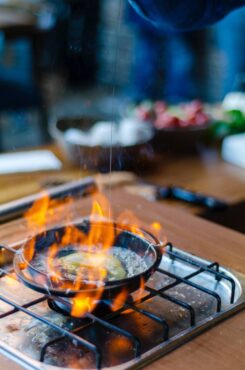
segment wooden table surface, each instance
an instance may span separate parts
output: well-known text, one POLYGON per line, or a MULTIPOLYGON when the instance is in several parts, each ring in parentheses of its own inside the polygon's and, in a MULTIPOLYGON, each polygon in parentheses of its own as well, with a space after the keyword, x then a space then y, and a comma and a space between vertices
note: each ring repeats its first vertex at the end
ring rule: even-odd
MULTIPOLYGON (((113 207, 116 214, 126 208, 132 209, 144 222, 149 223, 157 220, 161 222, 168 238, 179 247, 210 260, 218 261, 223 265, 245 274, 245 236, 239 233, 201 219, 191 214, 193 209, 178 203, 151 203, 141 198, 116 190, 111 193, 113 207)), ((245 342, 245 329, 244 325, 245 313, 241 312, 159 360, 148 366, 147 369, 190 370, 203 369, 220 370, 241 370, 245 368, 244 346, 245 342)), ((245 171, 225 163, 214 152, 206 152, 203 157, 193 157, 171 158, 163 157, 162 162, 156 172, 144 175, 145 180, 161 184, 173 184, 186 186, 194 190, 202 191, 223 198, 232 204, 245 199, 245 171)), ((0 176, 1 198, 2 203, 8 200, 38 191, 44 183, 56 181, 65 181, 86 175, 86 172, 70 167, 66 164, 63 171, 33 174, 0 176)), ((26 232, 24 220, 18 220, 0 226, 0 243, 12 243, 15 238, 24 237, 26 232)), ((90 200, 86 199, 76 203, 76 209, 82 217, 81 209, 86 213, 90 206, 90 200)), ((56 148, 51 147, 57 152, 56 148)))
MULTIPOLYGON (((159 165, 153 170, 149 172, 139 174, 144 181, 161 185, 167 185, 171 184, 185 187, 221 198, 232 204, 234 204, 245 199, 245 170, 225 162, 221 159, 216 150, 207 150, 200 155, 178 156, 163 155, 159 160, 159 165)), ((84 171, 67 163, 59 149, 54 145, 50 145, 44 149, 50 149, 61 159, 64 164, 63 170, 59 171, 40 172, 28 174, 0 175, 0 204, 16 199, 29 194, 35 193, 41 190, 45 184, 73 180, 87 175, 89 171, 84 171)), ((171 201, 171 205, 188 210, 193 210, 193 208, 179 202, 175 203, 171 201)))
POLYGON ((162 163, 158 170, 148 175, 143 176, 145 179, 160 184, 174 184, 186 187, 196 191, 203 192, 215 196, 220 197, 232 204, 245 199, 245 169, 230 164, 222 160, 217 149, 208 149, 203 151, 198 155, 191 155, 187 156, 183 155, 175 156, 169 156, 163 157, 161 161, 162 163))

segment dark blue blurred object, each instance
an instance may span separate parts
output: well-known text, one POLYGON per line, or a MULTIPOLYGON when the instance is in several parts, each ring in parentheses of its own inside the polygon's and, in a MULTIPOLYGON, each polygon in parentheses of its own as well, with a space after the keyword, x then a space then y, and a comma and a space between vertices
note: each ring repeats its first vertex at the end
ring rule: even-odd
POLYGON ((4 80, 0 80, 0 92, 1 90, 0 99, 0 110, 7 111, 12 110, 25 109, 36 108, 40 108, 42 100, 40 91, 33 85, 23 84, 16 81, 16 82, 4 80))
POLYGON ((230 205, 227 209, 223 210, 223 209, 214 211, 213 213, 213 210, 207 209, 199 215, 201 217, 212 222, 219 224, 237 231, 241 233, 245 233, 245 224, 244 220, 245 208, 245 201, 232 205, 230 205))
POLYGON ((245 43, 244 39, 245 29, 245 8, 236 11, 232 13, 220 22, 215 26, 216 39, 218 48, 221 51, 224 62, 223 81, 222 89, 222 93, 223 97, 232 90, 238 90, 242 91, 244 89, 243 85, 244 81, 242 79, 245 74, 245 43))
POLYGON ((41 103, 41 96, 39 90, 36 85, 33 76, 33 59, 31 41, 26 38, 16 37, 15 40, 10 40, 10 44, 6 45, 8 40, 5 40, 4 34, 0 32, 1 39, 2 41, 0 47, 0 58, 2 53, 4 59, 5 45, 10 49, 6 52, 12 56, 9 59, 8 63, 0 63, 0 110, 28 109, 27 108, 39 107, 41 103))
POLYGON ((200 38, 200 33, 189 32, 187 33, 171 31, 167 28, 163 31, 156 28, 149 22, 140 16, 130 7, 127 8, 127 20, 135 32, 135 41, 134 64, 131 82, 131 87, 128 94, 131 100, 138 101, 149 99, 153 100, 160 99, 167 99, 170 103, 175 103, 195 98, 197 95, 197 89, 194 69, 195 69, 196 58, 195 45, 198 38, 200 38))
MULTIPOLYGON (((33 75, 33 58, 31 41, 26 38, 16 37, 15 40, 11 40, 7 47, 6 55, 12 57, 7 59, 8 63, 4 63, 0 64, 0 150, 11 150, 16 147, 39 144, 46 141, 48 137, 46 127, 46 116, 45 111, 42 106, 43 100, 40 89, 33 75), (36 132, 35 137, 31 137, 36 132)), ((2 37, 2 57, 3 62, 5 58, 5 46, 4 37, 2 37)))
POLYGON ((163 199, 174 199, 183 201, 192 204, 206 207, 207 209, 214 210, 225 210, 228 206, 228 204, 222 200, 197 192, 194 192, 181 187, 175 186, 171 186, 167 187, 156 187, 156 199, 160 200, 163 199))
POLYGON ((245 0, 199 0, 197 1, 189 0, 129 0, 130 3, 139 14, 149 20, 160 29, 166 30, 166 28, 178 30, 188 30, 201 28, 214 23, 221 19, 233 10, 244 5, 245 5, 245 0))

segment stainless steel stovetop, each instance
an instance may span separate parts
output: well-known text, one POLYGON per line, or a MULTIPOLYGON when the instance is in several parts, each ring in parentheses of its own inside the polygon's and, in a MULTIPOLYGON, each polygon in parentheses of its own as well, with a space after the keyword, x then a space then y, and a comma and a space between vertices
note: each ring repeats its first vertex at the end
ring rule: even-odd
POLYGON ((198 258, 168 244, 159 269, 148 282, 144 292, 137 292, 132 295, 134 303, 130 302, 120 310, 104 317, 93 316, 88 319, 79 320, 67 317, 50 309, 47 298, 31 290, 16 280, 11 270, 3 269, 0 281, 0 353, 12 360, 22 368, 33 369, 55 369, 59 368, 74 369, 90 369, 98 367, 109 369, 123 369, 138 368, 147 364, 180 346, 197 335, 245 307, 245 281, 244 277, 217 264, 198 258), (78 340, 80 338, 93 346, 92 351, 89 346, 83 346, 78 340))

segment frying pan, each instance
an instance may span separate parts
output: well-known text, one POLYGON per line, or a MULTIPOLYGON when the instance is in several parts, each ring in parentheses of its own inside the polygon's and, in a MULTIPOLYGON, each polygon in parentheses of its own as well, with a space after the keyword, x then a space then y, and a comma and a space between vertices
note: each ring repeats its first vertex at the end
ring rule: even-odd
MULTIPOLYGON (((62 297, 73 297, 80 293, 85 293, 89 297, 95 297, 99 287, 92 282, 82 281, 78 288, 74 289, 74 281, 70 280, 64 280, 56 282, 52 281, 46 272, 35 266, 34 261, 38 259, 45 259, 50 247, 55 243, 59 244, 65 231, 65 227, 59 227, 38 235, 33 239, 29 239, 18 253, 15 254, 14 265, 15 270, 20 280, 27 286, 41 293, 62 297), (34 255, 30 250, 34 244, 35 246, 34 255)), ((103 292, 100 299, 112 299, 121 292, 125 291, 129 294, 139 288, 142 283, 142 278, 145 283, 155 271, 161 262, 162 254, 161 244, 154 236, 144 230, 138 229, 139 233, 134 233, 128 228, 117 223, 113 223, 114 237, 114 241, 113 245, 131 250, 144 259, 145 264, 147 268, 136 275, 119 280, 107 281, 103 281, 103 292)), ((75 225, 77 229, 81 230, 83 233, 88 234, 91 226, 99 225, 105 233, 109 226, 108 222, 101 222, 85 219, 80 223, 75 225)), ((58 253, 66 253, 61 247, 58 253)))

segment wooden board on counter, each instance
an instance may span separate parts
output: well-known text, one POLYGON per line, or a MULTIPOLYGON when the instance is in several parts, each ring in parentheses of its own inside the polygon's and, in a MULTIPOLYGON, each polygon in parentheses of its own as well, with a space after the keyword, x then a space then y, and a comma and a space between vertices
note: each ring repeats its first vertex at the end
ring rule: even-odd
MULTIPOLYGON (((168 239, 178 247, 200 256, 220 263, 241 273, 245 274, 245 235, 211 223, 164 204, 151 203, 139 197, 127 194, 119 190, 113 190, 107 194, 111 199, 115 219, 122 210, 128 209, 133 211, 145 224, 150 224, 154 221, 159 221, 163 226, 168 239)), ((222 370, 241 370, 245 368, 244 347, 245 332, 244 325, 245 314, 242 312, 222 323, 168 355, 148 366, 147 369, 190 370, 203 369, 222 370)), ((0 243, 13 244, 19 239, 24 239, 27 235, 26 221, 20 219, 0 226, 0 243)), ((77 218, 88 215, 91 205, 91 197, 76 202, 69 210, 71 218, 77 218)))

